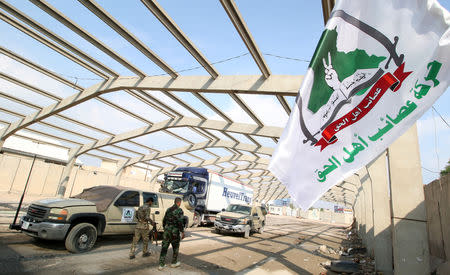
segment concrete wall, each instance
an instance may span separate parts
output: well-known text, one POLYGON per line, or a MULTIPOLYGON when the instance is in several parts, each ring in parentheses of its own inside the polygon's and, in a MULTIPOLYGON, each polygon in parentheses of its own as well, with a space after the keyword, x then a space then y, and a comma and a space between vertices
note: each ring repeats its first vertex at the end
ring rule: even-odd
POLYGON ((300 212, 300 216, 303 218, 313 220, 318 220, 330 223, 345 224, 351 224, 353 220, 353 213, 336 213, 333 211, 327 210, 321 211, 318 209, 311 209, 313 210, 301 211, 300 212))
MULTIPOLYGON (((32 169, 31 166, 34 158, 7 153, 4 153, 0 155, 0 192, 7 192, 13 194, 21 194, 25 186, 28 176, 30 176, 26 194, 35 197, 53 197, 57 195, 58 184, 60 182, 64 166, 58 164, 45 162, 43 159, 36 159, 32 169)), ((67 188, 66 197, 80 193, 83 189, 98 185, 114 185, 115 174, 107 169, 99 167, 87 167, 83 166, 72 169, 69 181, 67 188)), ((160 187, 156 184, 151 184, 143 180, 143 176, 139 174, 135 176, 124 172, 118 185, 149 191, 157 191, 160 187)))
MULTIPOLYGON (((430 274, 430 262, 425 205, 416 125, 414 125, 391 145, 388 150, 347 180, 345 180, 356 188, 354 210, 358 233, 368 250, 369 255, 373 255, 375 259, 376 270, 386 274, 430 274)), ((428 214, 435 215, 435 211, 428 214)))
POLYGON ((269 213, 279 215, 287 216, 291 216, 298 217, 299 215, 299 209, 291 209, 291 208, 287 206, 283 206, 269 205, 268 208, 269 213))
POLYGON ((21 193, 25 186, 28 176, 30 176, 29 183, 27 190, 27 194, 34 195, 46 195, 51 196, 55 194, 61 175, 63 168, 63 166, 51 163, 48 163, 40 159, 36 159, 32 171, 31 168, 33 160, 31 157, 17 156, 4 153, 6 154, 0 154, 0 192, 21 193))
POLYGON ((436 180, 429 184, 424 186, 426 211, 427 211, 427 225, 428 235, 430 254, 435 257, 449 261, 450 257, 450 182, 450 175, 446 175, 439 180, 436 180))

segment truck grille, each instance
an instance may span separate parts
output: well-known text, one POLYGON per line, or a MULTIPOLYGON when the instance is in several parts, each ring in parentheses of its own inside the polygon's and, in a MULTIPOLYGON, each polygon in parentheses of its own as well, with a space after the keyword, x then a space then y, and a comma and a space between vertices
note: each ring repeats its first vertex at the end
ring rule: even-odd
POLYGON ((40 221, 42 220, 47 216, 49 208, 37 206, 35 205, 30 205, 28 209, 27 216, 32 219, 35 220, 40 221))
POLYGON ((236 224, 239 222, 237 221, 239 220, 228 217, 221 217, 221 221, 224 223, 229 224, 236 224))

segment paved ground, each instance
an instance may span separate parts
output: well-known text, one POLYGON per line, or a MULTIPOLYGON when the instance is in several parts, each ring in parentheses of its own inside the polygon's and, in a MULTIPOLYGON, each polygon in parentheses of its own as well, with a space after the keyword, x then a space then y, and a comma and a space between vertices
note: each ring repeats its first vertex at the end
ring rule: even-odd
MULTIPOLYGON (((263 234, 254 234, 248 239, 233 235, 220 235, 213 233, 211 228, 204 227, 188 229, 186 237, 181 244, 180 253, 181 267, 176 269, 168 268, 161 272, 157 270, 157 262, 161 246, 152 246, 152 256, 143 259, 140 252, 134 260, 127 259, 132 236, 104 237, 99 240, 93 250, 84 254, 72 254, 66 251, 63 242, 37 241, 21 233, 16 233, 8 230, 5 225, 0 226, 0 274, 30 273, 35 274, 147 274, 260 274, 268 273, 274 274, 318 274, 325 270, 319 264, 325 261, 339 258, 336 254, 323 254, 315 252, 322 243, 337 250, 345 235, 342 226, 333 225, 290 217, 274 216, 268 215, 268 224, 263 234)), ((167 257, 171 258, 171 248, 167 257)))

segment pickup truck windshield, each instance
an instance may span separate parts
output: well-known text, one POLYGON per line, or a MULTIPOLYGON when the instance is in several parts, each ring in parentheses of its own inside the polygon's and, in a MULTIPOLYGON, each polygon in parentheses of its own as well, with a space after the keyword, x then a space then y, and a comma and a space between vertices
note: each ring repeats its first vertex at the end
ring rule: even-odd
POLYGON ((167 192, 172 193, 180 194, 187 193, 189 184, 187 183, 189 182, 183 181, 168 180, 164 182, 163 187, 163 191, 167 192))
POLYGON ((229 205, 226 210, 228 212, 234 212, 244 214, 246 214, 250 215, 251 209, 251 207, 242 205, 229 205))

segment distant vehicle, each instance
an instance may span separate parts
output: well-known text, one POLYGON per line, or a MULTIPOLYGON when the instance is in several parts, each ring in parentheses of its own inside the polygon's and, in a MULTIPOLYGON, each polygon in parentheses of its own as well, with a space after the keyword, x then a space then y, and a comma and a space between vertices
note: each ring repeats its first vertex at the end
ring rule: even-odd
POLYGON ((334 212, 337 213, 344 213, 344 208, 339 206, 336 206, 335 204, 334 208, 334 212))
POLYGON ((244 237, 247 238, 249 237, 250 233, 255 232, 262 233, 264 229, 266 221, 265 217, 266 213, 262 207, 258 206, 249 206, 237 204, 231 204, 225 209, 221 212, 217 214, 216 219, 214 223, 216 233, 228 232, 235 233, 243 233, 244 237))
POLYGON ((270 204, 269 209, 270 214, 275 215, 280 215, 284 214, 282 213, 283 211, 283 207, 281 206, 277 206, 271 205, 270 204))
MULTIPOLYGON (((66 249, 73 253, 88 252, 94 245, 99 235, 112 235, 133 234, 137 222, 134 213, 148 198, 153 198, 153 204, 151 208, 151 217, 157 224, 157 231, 163 232, 162 221, 166 210, 174 204, 174 199, 180 196, 155 192, 149 192, 114 186, 98 186, 84 189, 82 193, 68 199, 48 199, 36 201, 29 206, 26 216, 22 217, 20 223, 21 231, 36 238, 51 240, 64 240, 66 249)), ((182 202, 181 208, 185 211, 185 227, 192 225, 193 219, 193 212, 188 210, 182 202)))
POLYGON ((214 172, 208 170, 204 168, 188 167, 181 167, 164 175, 164 182, 161 186, 160 192, 163 192, 183 195, 189 209, 194 210, 194 226, 206 223, 213 223, 218 212, 232 204, 252 205, 253 195, 253 188, 214 172))

